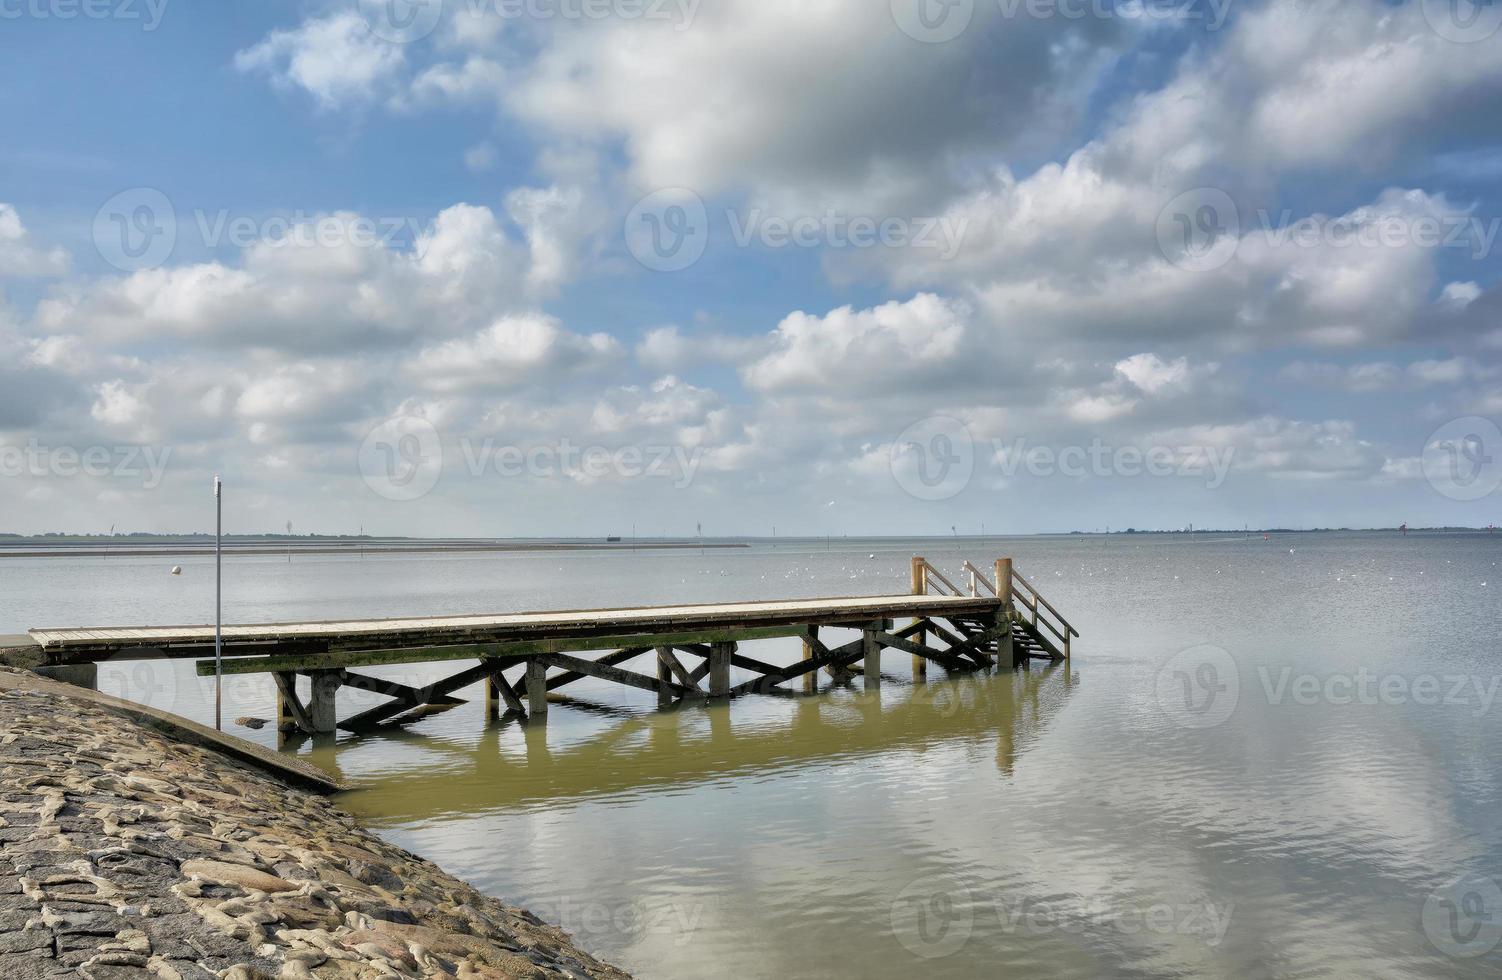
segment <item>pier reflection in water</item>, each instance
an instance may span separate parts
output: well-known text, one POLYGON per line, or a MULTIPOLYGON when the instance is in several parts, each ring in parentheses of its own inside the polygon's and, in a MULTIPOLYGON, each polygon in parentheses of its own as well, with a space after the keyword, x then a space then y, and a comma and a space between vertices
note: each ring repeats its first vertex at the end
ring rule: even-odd
MULTIPOLYGON (((910 683, 903 676, 867 693, 858 681, 817 694, 748 698, 732 705, 687 703, 671 710, 573 699, 556 707, 547 727, 508 719, 486 722, 473 703, 450 711, 440 724, 306 745, 306 757, 362 787, 340 801, 364 823, 442 864, 460 867, 485 890, 522 904, 573 933, 586 947, 648 973, 766 975, 768 951, 745 935, 782 936, 783 953, 830 971, 869 955, 868 974, 880 974, 881 949, 910 965, 927 950, 925 932, 894 928, 902 891, 952 863, 947 832, 931 833, 961 809, 984 812, 978 798, 1002 791, 1081 681, 1080 669, 1060 664, 910 683)), ((938 893, 923 901, 951 901, 938 893)))
MULTIPOLYGON (((409 744, 421 764, 386 772, 346 802, 384 822, 437 818, 526 805, 624 794, 638 796, 731 776, 765 777, 811 765, 829 765, 897 751, 921 753, 943 745, 994 743, 997 768, 1010 774, 1020 751, 1036 736, 1079 678, 1076 670, 1063 663, 991 675, 963 676, 900 688, 859 689, 859 683, 819 695, 797 695, 731 704, 686 703, 665 711, 638 710, 568 698, 559 704, 602 721, 601 730, 580 738, 560 737, 558 731, 510 718, 489 721, 476 744, 395 729, 363 737, 409 744)), ((309 760, 359 784, 360 772, 344 772, 343 759, 355 762, 364 748, 356 739, 316 746, 309 760)))

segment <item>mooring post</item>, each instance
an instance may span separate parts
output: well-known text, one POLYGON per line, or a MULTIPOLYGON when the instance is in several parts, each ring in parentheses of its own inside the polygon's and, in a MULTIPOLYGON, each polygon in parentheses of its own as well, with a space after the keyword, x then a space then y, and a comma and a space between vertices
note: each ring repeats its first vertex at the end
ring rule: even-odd
POLYGON ((716 698, 728 697, 730 689, 731 657, 736 647, 734 643, 715 643, 710 646, 709 666, 710 696, 716 698))
POLYGON ((1013 590, 1013 561, 1009 557, 995 561, 996 588, 1001 604, 997 619, 998 629, 1005 625, 1005 632, 998 638, 997 649, 998 666, 1015 668, 1016 662, 1013 644, 1013 615, 1014 611, 1013 590))
POLYGON ((877 639, 879 630, 867 628, 863 633, 863 670, 865 689, 871 689, 880 685, 880 661, 881 647, 877 639))
POLYGON ((334 733, 337 729, 336 695, 342 684, 341 671, 333 670, 311 671, 311 693, 308 708, 309 719, 315 734, 334 733))
MULTIPOLYGON (((911 591, 914 596, 925 596, 927 592, 926 570, 927 564, 925 557, 913 556, 911 570, 911 591)), ((926 680, 928 660, 923 657, 915 654, 911 657, 914 682, 922 682, 926 680)), ((912 636, 911 641, 921 646, 926 645, 926 631, 920 630, 912 636)))
POLYGON ((530 659, 526 665, 525 681, 529 715, 534 720, 545 721, 548 710, 547 673, 548 667, 544 664, 530 659))

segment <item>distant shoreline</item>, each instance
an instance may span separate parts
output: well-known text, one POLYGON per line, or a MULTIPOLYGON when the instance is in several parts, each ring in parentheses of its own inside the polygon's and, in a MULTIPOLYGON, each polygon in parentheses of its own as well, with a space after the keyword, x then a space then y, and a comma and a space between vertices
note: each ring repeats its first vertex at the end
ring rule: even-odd
MULTIPOLYGON (((349 541, 341 544, 288 542, 278 544, 225 540, 223 553, 234 556, 332 555, 493 553, 662 551, 746 549, 749 545, 742 543, 666 543, 662 542, 564 543, 531 543, 441 542, 427 543, 414 539, 406 543, 349 541)), ((98 544, 64 542, 38 547, 28 541, 26 550, 9 550, 0 538, 0 558, 104 557, 134 557, 211 556, 216 552, 213 545, 195 537, 180 543, 168 541, 105 547, 98 544)))

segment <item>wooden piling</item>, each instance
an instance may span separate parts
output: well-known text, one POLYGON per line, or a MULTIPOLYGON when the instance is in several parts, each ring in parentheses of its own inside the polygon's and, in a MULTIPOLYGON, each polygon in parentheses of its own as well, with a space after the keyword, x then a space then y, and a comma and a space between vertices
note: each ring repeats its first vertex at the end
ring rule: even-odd
POLYGON ((273 674, 273 678, 276 683, 276 720, 278 731, 287 732, 298 730, 299 726, 297 716, 298 712, 294 709, 296 674, 284 673, 273 674))
MULTIPOLYGON (((814 644, 807 637, 817 639, 818 633, 818 626, 809 626, 807 632, 807 636, 803 642, 803 662, 814 660, 817 654, 814 644)), ((817 692, 818 670, 810 670, 803 676, 803 689, 806 694, 813 694, 817 692)))
MULTIPOLYGON (((911 566, 911 590, 913 595, 920 596, 927 594, 927 582, 926 577, 927 563, 925 558, 914 555, 911 566)), ((924 682, 927 677, 928 660, 924 657, 913 654, 912 661, 913 678, 916 683, 924 682)), ((926 643, 926 632, 920 629, 911 638, 920 646, 926 643)), ((915 624, 923 620, 915 619, 915 624)))
POLYGON ((863 671, 865 687, 869 689, 879 686, 881 681, 880 674, 880 656, 882 647, 877 638, 881 631, 873 629, 866 629, 863 634, 863 671))
POLYGON ((730 692, 731 658, 736 647, 734 643, 715 643, 710 646, 709 667, 710 696, 716 698, 728 697, 730 692))
POLYGON ((1004 624, 1006 628, 1004 633, 997 638, 997 665, 1008 670, 1016 667, 1016 660, 1012 631, 1012 622, 1014 611, 1013 591, 1014 587, 1012 558, 1003 558, 995 562, 995 583, 1001 606, 997 614, 997 624, 999 628, 1004 624))
POLYGON ((660 647, 656 649, 657 659, 657 678, 661 687, 658 693, 659 707, 666 707, 672 703, 673 697, 667 685, 674 682, 675 678, 670 658, 674 656, 671 647, 660 647))
POLYGON ((343 683, 342 671, 335 670, 311 671, 311 693, 308 706, 308 715, 314 733, 323 734, 336 732, 337 726, 337 692, 343 683))
POLYGON ((529 715, 533 720, 545 720, 548 710, 547 677, 548 665, 531 659, 526 666, 525 681, 529 715))

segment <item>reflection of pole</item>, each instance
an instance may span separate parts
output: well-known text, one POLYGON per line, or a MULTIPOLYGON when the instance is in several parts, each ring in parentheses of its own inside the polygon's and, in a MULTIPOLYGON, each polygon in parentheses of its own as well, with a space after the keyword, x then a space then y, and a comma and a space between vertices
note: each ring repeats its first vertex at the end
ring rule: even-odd
POLYGON ((216 600, 215 629, 215 724, 216 730, 222 731, 222 536, 222 482, 216 474, 214 482, 214 491, 216 511, 216 537, 215 544, 216 566, 215 594, 216 600))

